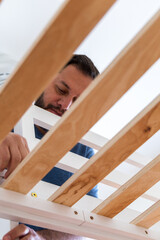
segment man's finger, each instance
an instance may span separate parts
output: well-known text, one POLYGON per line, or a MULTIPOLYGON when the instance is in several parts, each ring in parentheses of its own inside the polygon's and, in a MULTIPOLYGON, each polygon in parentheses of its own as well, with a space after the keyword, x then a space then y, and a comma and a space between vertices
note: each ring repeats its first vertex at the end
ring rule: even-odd
POLYGON ((20 162, 22 161, 21 154, 17 145, 15 144, 10 146, 11 158, 7 168, 7 173, 6 171, 5 178, 6 178, 10 175, 20 162))
POLYGON ((6 234, 3 238, 3 240, 15 240, 17 238, 23 237, 27 235, 28 233, 29 235, 30 230, 29 228, 22 224, 19 225, 6 234))
POLYGON ((7 167, 7 171, 5 175, 5 178, 7 178, 20 163, 26 156, 29 152, 29 147, 28 149, 27 141, 22 137, 16 134, 12 135, 12 137, 9 142, 13 144, 9 144, 9 149, 11 157, 10 156, 10 161, 7 167))
POLYGON ((10 153, 8 147, 3 145, 4 144, 0 145, 0 171, 2 171, 6 168, 7 168, 8 165, 10 160, 10 153), (4 160, 5 158, 5 162, 4 160))

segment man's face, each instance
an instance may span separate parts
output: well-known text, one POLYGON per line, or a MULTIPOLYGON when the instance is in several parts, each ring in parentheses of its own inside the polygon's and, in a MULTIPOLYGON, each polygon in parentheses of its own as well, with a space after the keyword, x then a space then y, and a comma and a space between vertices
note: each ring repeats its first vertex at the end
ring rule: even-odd
POLYGON ((91 83, 92 79, 91 77, 85 75, 73 65, 69 65, 60 72, 45 90, 42 95, 41 95, 34 104, 53 113, 60 116, 65 112, 80 95, 89 84, 91 83))

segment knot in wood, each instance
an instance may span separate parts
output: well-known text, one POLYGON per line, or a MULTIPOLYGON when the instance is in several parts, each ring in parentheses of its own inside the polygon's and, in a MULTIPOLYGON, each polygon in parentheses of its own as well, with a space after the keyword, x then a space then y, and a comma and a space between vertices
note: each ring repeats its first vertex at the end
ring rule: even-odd
POLYGON ((150 131, 151 129, 150 125, 149 127, 148 125, 144 130, 145 133, 150 131))

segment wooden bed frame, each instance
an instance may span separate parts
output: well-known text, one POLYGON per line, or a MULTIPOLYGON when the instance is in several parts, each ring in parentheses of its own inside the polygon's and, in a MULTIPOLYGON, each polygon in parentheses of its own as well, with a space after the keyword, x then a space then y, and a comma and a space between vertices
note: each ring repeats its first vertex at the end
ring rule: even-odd
POLYGON ((4 138, 16 124, 15 131, 26 137, 33 150, 0 187, 0 217, 70 233, 97 239, 123 240, 128 239, 160 239, 160 232, 149 228, 160 220, 160 203, 158 199, 151 207, 141 214, 127 208, 132 202, 142 195, 147 198, 146 191, 160 180, 160 155, 146 165, 140 164, 136 158, 131 160, 130 156, 144 143, 160 129, 160 95, 153 101, 110 141, 89 131, 90 129, 120 98, 160 57, 160 11, 156 14, 106 69, 83 93, 61 119, 48 112, 31 105, 33 101, 37 98, 56 74, 70 58, 81 42, 106 12, 114 4, 115 0, 101 0, 101 4, 96 0, 84 0, 79 1, 71 0, 65 2, 24 60, 7 82, 0 93, 0 119, 0 141, 4 138), (137 174, 120 186, 112 181, 112 185, 116 186, 117 190, 103 201, 85 195, 98 183, 102 182, 109 185, 111 181, 106 178, 119 164, 125 161, 143 167, 137 174), (69 179, 59 188, 51 184, 45 183, 40 181, 55 165, 75 172, 73 176, 69 179), (78 141, 95 148, 99 151, 89 160, 68 152, 78 141), (33 122, 50 130, 38 144, 33 132, 33 122))

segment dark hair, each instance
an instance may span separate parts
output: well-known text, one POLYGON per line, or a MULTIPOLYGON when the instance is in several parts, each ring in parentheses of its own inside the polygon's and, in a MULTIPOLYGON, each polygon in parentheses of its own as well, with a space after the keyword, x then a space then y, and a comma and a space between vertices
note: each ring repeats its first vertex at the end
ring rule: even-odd
POLYGON ((93 80, 99 73, 99 72, 95 65, 94 64, 91 60, 91 59, 86 56, 87 55, 82 55, 74 54, 70 60, 68 61, 64 67, 64 68, 68 66, 69 65, 74 65, 75 67, 86 75, 90 76, 93 80))

